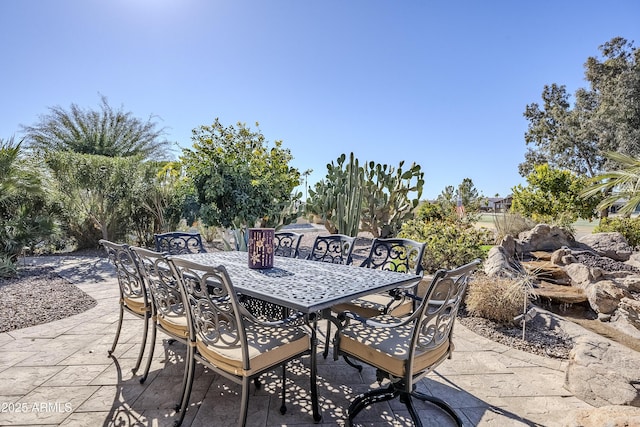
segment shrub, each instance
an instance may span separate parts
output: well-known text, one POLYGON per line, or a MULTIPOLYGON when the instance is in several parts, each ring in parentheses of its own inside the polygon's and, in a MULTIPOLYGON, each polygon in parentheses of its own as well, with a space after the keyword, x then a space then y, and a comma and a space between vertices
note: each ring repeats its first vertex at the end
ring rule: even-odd
POLYGON ((593 233, 604 232, 619 232, 625 237, 629 245, 634 248, 638 248, 640 245, 640 218, 635 218, 618 217, 614 218, 603 218, 598 226, 594 227, 593 233))
POLYGON ((9 256, 5 255, 0 255, 0 278, 6 278, 15 277, 17 274, 17 265, 13 262, 9 256))
POLYGON ((494 225, 496 230, 496 243, 500 242, 505 236, 510 235, 516 238, 518 237, 519 233, 530 230, 536 226, 536 222, 517 213, 510 213, 506 212, 502 214, 496 214, 493 218, 494 225))
POLYGON ((399 237, 403 237, 426 243, 425 253, 423 259, 423 267, 426 273, 432 273, 441 268, 450 269, 467 263, 477 258, 486 258, 486 253, 481 246, 493 241, 493 236, 491 231, 485 228, 477 229, 466 223, 451 221, 430 221, 410 220, 403 224, 399 237))
POLYGON ((531 298, 531 292, 530 281, 526 278, 520 279, 516 279, 496 277, 490 277, 482 273, 477 273, 469 285, 466 296, 465 302, 468 313, 474 316, 481 317, 503 323, 510 322, 518 315, 524 312, 531 298))

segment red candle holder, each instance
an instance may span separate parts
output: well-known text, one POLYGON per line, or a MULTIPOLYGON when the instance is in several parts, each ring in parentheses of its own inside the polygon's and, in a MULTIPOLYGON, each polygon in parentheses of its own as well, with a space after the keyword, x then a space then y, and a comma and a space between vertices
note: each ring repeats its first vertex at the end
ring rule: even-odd
POLYGON ((275 228, 250 228, 248 231, 248 267, 254 269, 263 269, 272 268, 274 259, 274 246, 275 228))

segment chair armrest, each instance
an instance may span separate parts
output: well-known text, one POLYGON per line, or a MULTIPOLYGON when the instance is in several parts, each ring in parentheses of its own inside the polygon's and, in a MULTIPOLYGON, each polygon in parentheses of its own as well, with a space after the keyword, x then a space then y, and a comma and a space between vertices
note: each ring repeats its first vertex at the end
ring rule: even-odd
POLYGON ((353 312, 345 311, 338 313, 338 318, 344 326, 348 325, 351 320, 354 320, 363 324, 367 326, 378 328, 393 328, 403 326, 411 322, 415 316, 411 316, 407 318, 403 319, 397 318, 392 316, 388 316, 398 320, 397 322, 388 322, 383 323, 375 320, 375 318, 369 318, 363 317, 353 312))

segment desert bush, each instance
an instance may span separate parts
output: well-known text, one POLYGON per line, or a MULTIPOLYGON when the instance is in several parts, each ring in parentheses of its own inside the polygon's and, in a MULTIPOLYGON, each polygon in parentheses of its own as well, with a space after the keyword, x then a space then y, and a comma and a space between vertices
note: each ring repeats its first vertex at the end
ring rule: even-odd
POLYGON ((530 281, 525 277, 518 279, 495 277, 490 277, 482 273, 477 273, 469 285, 466 296, 465 301, 467 312, 471 315, 488 319, 503 323, 510 322, 517 316, 525 311, 528 304, 531 298, 531 292, 530 281))
POLYGON ((616 218, 602 218, 600 224, 594 228, 593 233, 603 232, 619 232, 624 236, 630 246, 634 248, 640 247, 640 218, 614 217, 616 218))
POLYGON ((17 266, 15 262, 7 255, 0 255, 0 278, 6 278, 15 277, 17 274, 17 266))
POLYGON ((501 214, 496 214, 493 218, 494 225, 496 230, 496 243, 499 243, 505 236, 510 235, 517 238, 520 232, 531 230, 537 223, 531 219, 525 217, 517 213, 512 213, 506 212, 501 214))
POLYGON ((493 241, 493 233, 487 229, 478 229, 467 223, 457 221, 431 221, 411 220, 404 223, 398 237, 409 238, 421 242, 426 242, 426 247, 423 259, 423 267, 426 273, 432 273, 441 268, 451 269, 467 263, 477 258, 487 258, 482 246, 493 241))

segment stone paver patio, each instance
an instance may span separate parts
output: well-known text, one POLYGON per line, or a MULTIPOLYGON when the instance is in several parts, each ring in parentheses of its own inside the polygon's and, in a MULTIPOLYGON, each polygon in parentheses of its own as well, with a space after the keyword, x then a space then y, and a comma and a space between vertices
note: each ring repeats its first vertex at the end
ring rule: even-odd
MULTIPOLYGON (((185 346, 179 343, 169 344, 166 336, 158 333, 154 358, 148 380, 142 385, 131 371, 136 359, 142 322, 132 316, 125 319, 119 344, 112 359, 107 356, 117 325, 118 291, 113 270, 106 259, 75 257, 39 257, 26 261, 54 266, 59 273, 98 301, 97 306, 76 316, 46 324, 0 334, 0 426, 138 426, 167 426, 173 423, 184 363, 185 346)), ((441 397, 454 407, 468 426, 561 426, 570 411, 592 407, 574 396, 562 386, 567 362, 541 357, 510 348, 486 339, 457 324, 454 331, 456 348, 453 357, 419 383, 421 391, 441 397)), ((280 415, 280 389, 279 370, 261 378, 264 386, 250 396, 248 426, 344 426, 345 410, 353 397, 375 385, 375 371, 369 367, 359 373, 342 361, 324 360, 320 354, 318 375, 320 401, 323 419, 320 424, 313 424, 308 386, 308 358, 289 365, 288 380, 287 414, 280 415)), ((234 426, 239 409, 239 386, 199 366, 184 426, 234 426)), ((387 403, 379 403, 359 414, 355 425, 378 426, 412 425, 406 409, 398 400, 387 403)), ((428 404, 416 401, 416 406, 425 425, 449 426, 454 424, 446 415, 428 404)))

